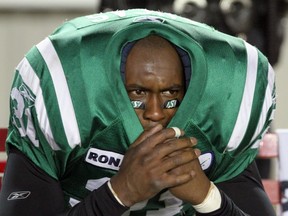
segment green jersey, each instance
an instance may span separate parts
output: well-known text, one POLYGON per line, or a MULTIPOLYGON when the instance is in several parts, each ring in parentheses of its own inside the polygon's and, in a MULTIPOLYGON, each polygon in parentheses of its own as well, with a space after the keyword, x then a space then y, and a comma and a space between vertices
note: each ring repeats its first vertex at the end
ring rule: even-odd
MULTIPOLYGON (((254 47, 240 39, 222 33, 206 25, 167 13, 137 9, 103 13, 77 18, 65 23, 52 34, 30 50, 18 66, 11 92, 11 112, 8 142, 8 151, 10 145, 15 146, 38 166, 61 183, 68 205, 72 206, 81 200, 93 190, 99 187, 118 171, 124 155, 132 142, 139 136, 143 129, 132 107, 120 75, 121 53, 125 44, 139 39, 151 34, 156 34, 165 38, 188 53, 191 63, 191 79, 185 96, 175 115, 168 125, 184 129, 187 136, 192 136, 198 139, 198 147, 202 153, 200 157, 201 166, 211 181, 218 182, 226 181, 240 174, 255 158, 261 137, 267 129, 272 118, 275 107, 274 73, 266 58, 254 47)), ((185 212, 190 216, 193 211, 191 206, 174 197, 166 190, 151 199, 137 204, 124 215, 175 215, 185 212)))

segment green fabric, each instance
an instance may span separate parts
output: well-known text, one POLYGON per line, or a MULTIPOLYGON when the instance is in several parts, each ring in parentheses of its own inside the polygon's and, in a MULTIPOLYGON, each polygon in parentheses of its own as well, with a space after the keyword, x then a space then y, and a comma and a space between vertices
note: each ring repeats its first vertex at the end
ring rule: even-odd
MULTIPOLYGON (((120 59, 123 46, 129 41, 137 40, 151 34, 157 34, 167 39, 188 53, 192 63, 191 80, 185 97, 169 125, 183 128, 187 136, 195 136, 198 140, 198 147, 203 153, 211 152, 216 156, 211 168, 205 172, 212 181, 219 182, 233 178, 243 171, 254 159, 257 153, 257 142, 269 126, 275 107, 275 93, 273 88, 270 94, 266 94, 268 86, 268 61, 259 51, 256 57, 258 63, 255 87, 252 106, 243 117, 243 120, 248 118, 248 124, 243 137, 239 143, 232 143, 235 148, 227 151, 227 145, 235 128, 243 96, 247 74, 247 51, 244 41, 219 32, 209 26, 170 14, 138 9, 133 10, 103 13, 78 18, 67 22, 56 30, 49 38, 61 63, 69 93, 67 97, 71 99, 74 112, 79 130, 65 131, 65 116, 59 105, 62 101, 57 98, 58 91, 52 78, 49 65, 37 47, 32 48, 18 67, 12 89, 18 95, 15 100, 11 95, 11 116, 8 145, 14 145, 26 154, 35 164, 60 181, 68 204, 70 198, 81 200, 100 184, 99 179, 112 176, 117 172, 117 168, 98 167, 89 162, 89 149, 98 149, 119 155, 124 155, 129 146, 143 130, 129 100, 120 75, 120 59), (22 79, 30 65, 36 75, 30 84, 22 79), (68 137, 78 132, 81 138, 80 143, 71 143, 68 137), (35 99, 29 101, 21 89, 24 85, 35 99), (267 111, 261 112, 265 100, 272 101, 267 111), (47 121, 41 121, 44 107, 47 111, 47 121), (15 114, 20 105, 24 107, 20 116, 15 114), (30 140, 34 135, 39 142, 39 147, 30 140), (36 87, 32 87, 39 78, 40 84, 36 87), (19 130, 27 132, 21 136, 19 130), (33 126, 27 133, 29 124, 33 126), (47 135, 50 127, 52 135, 47 135), (260 119, 265 119, 262 125, 260 119), (52 147, 54 141, 57 147, 52 147)), ((193 209, 189 204, 183 206, 181 201, 176 199, 167 193, 163 192, 143 204, 136 206, 133 215, 145 215, 150 211, 159 211, 159 215, 168 215, 164 212, 190 212, 186 215, 192 215, 193 209)), ((109 157, 103 156, 103 163, 109 157)))

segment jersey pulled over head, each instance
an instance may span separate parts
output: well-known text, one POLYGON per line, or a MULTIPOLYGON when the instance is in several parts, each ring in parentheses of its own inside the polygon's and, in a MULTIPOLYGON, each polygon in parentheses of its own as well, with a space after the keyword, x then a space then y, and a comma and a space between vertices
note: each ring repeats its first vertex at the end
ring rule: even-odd
MULTIPOLYGON (((155 60, 151 59, 156 57, 152 55, 160 55, 163 60, 163 53, 168 52, 164 48, 167 46, 172 47, 172 51, 176 51, 178 55, 175 58, 181 59, 181 70, 184 77, 183 83, 186 90, 190 82, 191 74, 191 63, 188 55, 185 51, 178 47, 174 46, 164 39, 156 35, 152 34, 148 36, 137 41, 130 42, 126 44, 122 51, 121 62, 120 70, 122 78, 126 85, 126 81, 125 76, 127 76, 126 72, 125 74, 127 58, 131 50, 134 46, 136 42, 139 43, 140 41, 140 50, 134 51, 141 53, 146 50, 147 50, 149 58, 152 61, 145 64, 154 64, 155 60)), ((162 101, 161 108, 166 109, 172 109, 176 108, 181 104, 182 97, 180 101, 179 98, 174 98, 176 99, 162 101)), ((146 102, 139 100, 135 100, 131 99, 131 103, 134 109, 141 109, 146 110, 146 102)), ((136 64, 143 59, 146 61, 148 60, 144 56, 140 56, 138 60, 134 60, 136 64)), ((167 71, 165 76, 168 76, 167 71)), ((171 63, 175 65, 174 61, 171 63)), ((169 67, 168 63, 166 67, 169 67)), ((143 66, 138 66, 141 67, 143 66)))
POLYGON ((11 113, 8 146, 14 145, 28 156, 32 161, 55 179, 60 179, 64 176, 76 176, 61 185, 68 201, 73 194, 73 199, 81 199, 90 193, 91 187, 102 179, 111 177, 118 170, 124 155, 130 145, 139 135, 143 129, 127 94, 121 74, 121 60, 126 47, 151 34, 164 38, 176 47, 184 68, 184 73, 190 77, 186 86, 185 95, 178 106, 177 111, 169 123, 168 127, 178 127, 184 130, 186 135, 198 138, 198 147, 201 151, 200 162, 207 175, 212 181, 219 182, 233 178, 243 171, 256 157, 260 139, 272 120, 275 107, 274 73, 265 56, 254 47, 242 40, 222 33, 204 24, 198 23, 172 14, 140 9, 133 9, 125 11, 116 11, 80 17, 65 23, 52 34, 30 50, 18 66, 11 93, 11 113))

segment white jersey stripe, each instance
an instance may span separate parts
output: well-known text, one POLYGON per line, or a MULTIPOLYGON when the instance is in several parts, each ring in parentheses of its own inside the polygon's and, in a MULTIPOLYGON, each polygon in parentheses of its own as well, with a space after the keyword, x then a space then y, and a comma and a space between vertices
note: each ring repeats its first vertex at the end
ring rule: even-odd
POLYGON ((271 91, 271 96, 274 88, 275 78, 275 74, 273 69, 271 65, 269 63, 268 74, 268 82, 269 88, 271 91))
MULTIPOLYGON (((269 63, 269 67, 268 78, 269 88, 271 91, 271 95, 274 93, 272 92, 276 90, 274 90, 275 80, 275 73, 271 65, 269 63)), ((276 109, 274 108, 271 115, 269 120, 275 119, 274 118, 274 117, 276 109)), ((276 95, 271 96, 275 98, 272 98, 272 103, 275 104, 276 104, 276 95)))
POLYGON ((47 38, 40 42, 37 47, 45 61, 51 75, 55 90, 63 124, 64 129, 65 131, 66 137, 71 148, 73 148, 77 145, 80 145, 80 135, 75 113, 70 94, 68 87, 67 81, 59 58, 53 45, 49 38, 47 38))
POLYGON ((258 58, 258 53, 256 49, 256 48, 245 42, 245 44, 247 52, 247 72, 244 90, 239 112, 237 118, 236 123, 229 141, 226 150, 230 151, 234 150, 238 147, 242 140, 245 135, 250 118, 253 101, 253 99, 256 83, 257 78, 258 58))
MULTIPOLYGON (((58 146, 54 140, 49 121, 46 108, 44 104, 44 98, 43 100, 42 90, 40 87, 40 81, 35 72, 26 58, 24 58, 19 64, 16 69, 18 70, 21 77, 22 77, 23 81, 31 90, 36 97, 35 102, 35 108, 37 112, 37 116, 40 127, 49 144, 53 150, 60 150, 59 146, 58 146)), ((27 132, 28 137, 36 137, 35 133, 36 133, 34 129, 34 132, 30 128, 27 132), (34 135, 30 134, 34 133, 34 135)))
MULTIPOLYGON (((263 104, 263 105, 260 118, 258 123, 257 128, 254 135, 253 136, 252 141, 259 135, 265 124, 267 120, 267 115, 268 111, 271 107, 275 101, 273 101, 273 96, 272 96, 274 85, 275 78, 274 71, 270 64, 269 63, 268 76, 268 84, 266 88, 265 97, 263 104)), ((256 142, 252 147, 253 148, 258 148, 260 142, 256 142)), ((273 117, 273 112, 271 116, 270 118, 274 118, 273 117)), ((265 130, 264 133, 266 132, 265 130)), ((272 119, 268 119, 270 120, 272 119)))

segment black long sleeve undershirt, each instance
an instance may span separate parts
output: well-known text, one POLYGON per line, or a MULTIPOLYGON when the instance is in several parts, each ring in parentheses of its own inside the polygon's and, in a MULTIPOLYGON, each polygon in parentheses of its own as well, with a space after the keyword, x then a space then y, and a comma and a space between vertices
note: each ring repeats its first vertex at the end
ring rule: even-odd
POLYGON ((107 215, 115 216, 122 215, 125 211, 129 209, 128 207, 125 207, 118 203, 119 202, 115 199, 108 186, 106 182, 105 184, 96 190, 95 190, 81 202, 72 208, 66 215, 69 216, 89 216, 93 215, 102 216, 109 216, 107 215))
POLYGON ((213 212, 209 213, 196 213, 196 216, 222 216, 226 215, 241 216, 247 216, 249 215, 245 213, 235 205, 235 204, 228 196, 227 197, 223 191, 219 190, 221 195, 221 205, 220 209, 217 210, 213 212))
MULTIPOLYGON (((71 209, 67 216, 87 216, 91 215, 104 216, 110 215, 116 216, 121 215, 128 209, 119 204, 115 198, 106 184, 105 184, 86 198, 80 203, 78 205, 71 209)), ((227 216, 231 215, 236 216, 249 216, 246 214, 236 206, 230 198, 225 195, 223 191, 220 190, 222 200, 220 209, 213 212, 204 214, 198 213, 195 215, 200 216, 218 216, 223 215, 227 216)))
MULTIPOLYGON (((37 167, 25 156, 20 151, 13 149, 10 153, 7 161, 5 177, 0 195, 0 216, 12 216, 16 215, 29 216, 81 216, 118 216, 122 215, 128 208, 123 207, 115 198, 106 184, 95 190, 81 202, 69 210, 65 209, 65 203, 62 189, 60 183, 49 176, 37 167), (19 201, 11 202, 6 199, 11 193, 20 190, 30 191, 31 195, 26 199, 19 201)), ((222 199, 222 203, 220 209, 208 214, 203 214, 197 213, 198 216, 216 216, 221 215, 230 216, 262 215, 269 216, 276 215, 261 185, 261 180, 258 176, 254 177, 254 165, 248 167, 241 175, 229 181, 216 184, 220 191, 222 199), (247 200, 247 195, 252 200, 247 200), (257 211, 257 215, 252 213, 257 211), (243 185, 245 188, 241 189, 243 185), (244 210, 247 214, 243 213, 244 210), (258 204, 253 204, 253 202, 258 204)))

